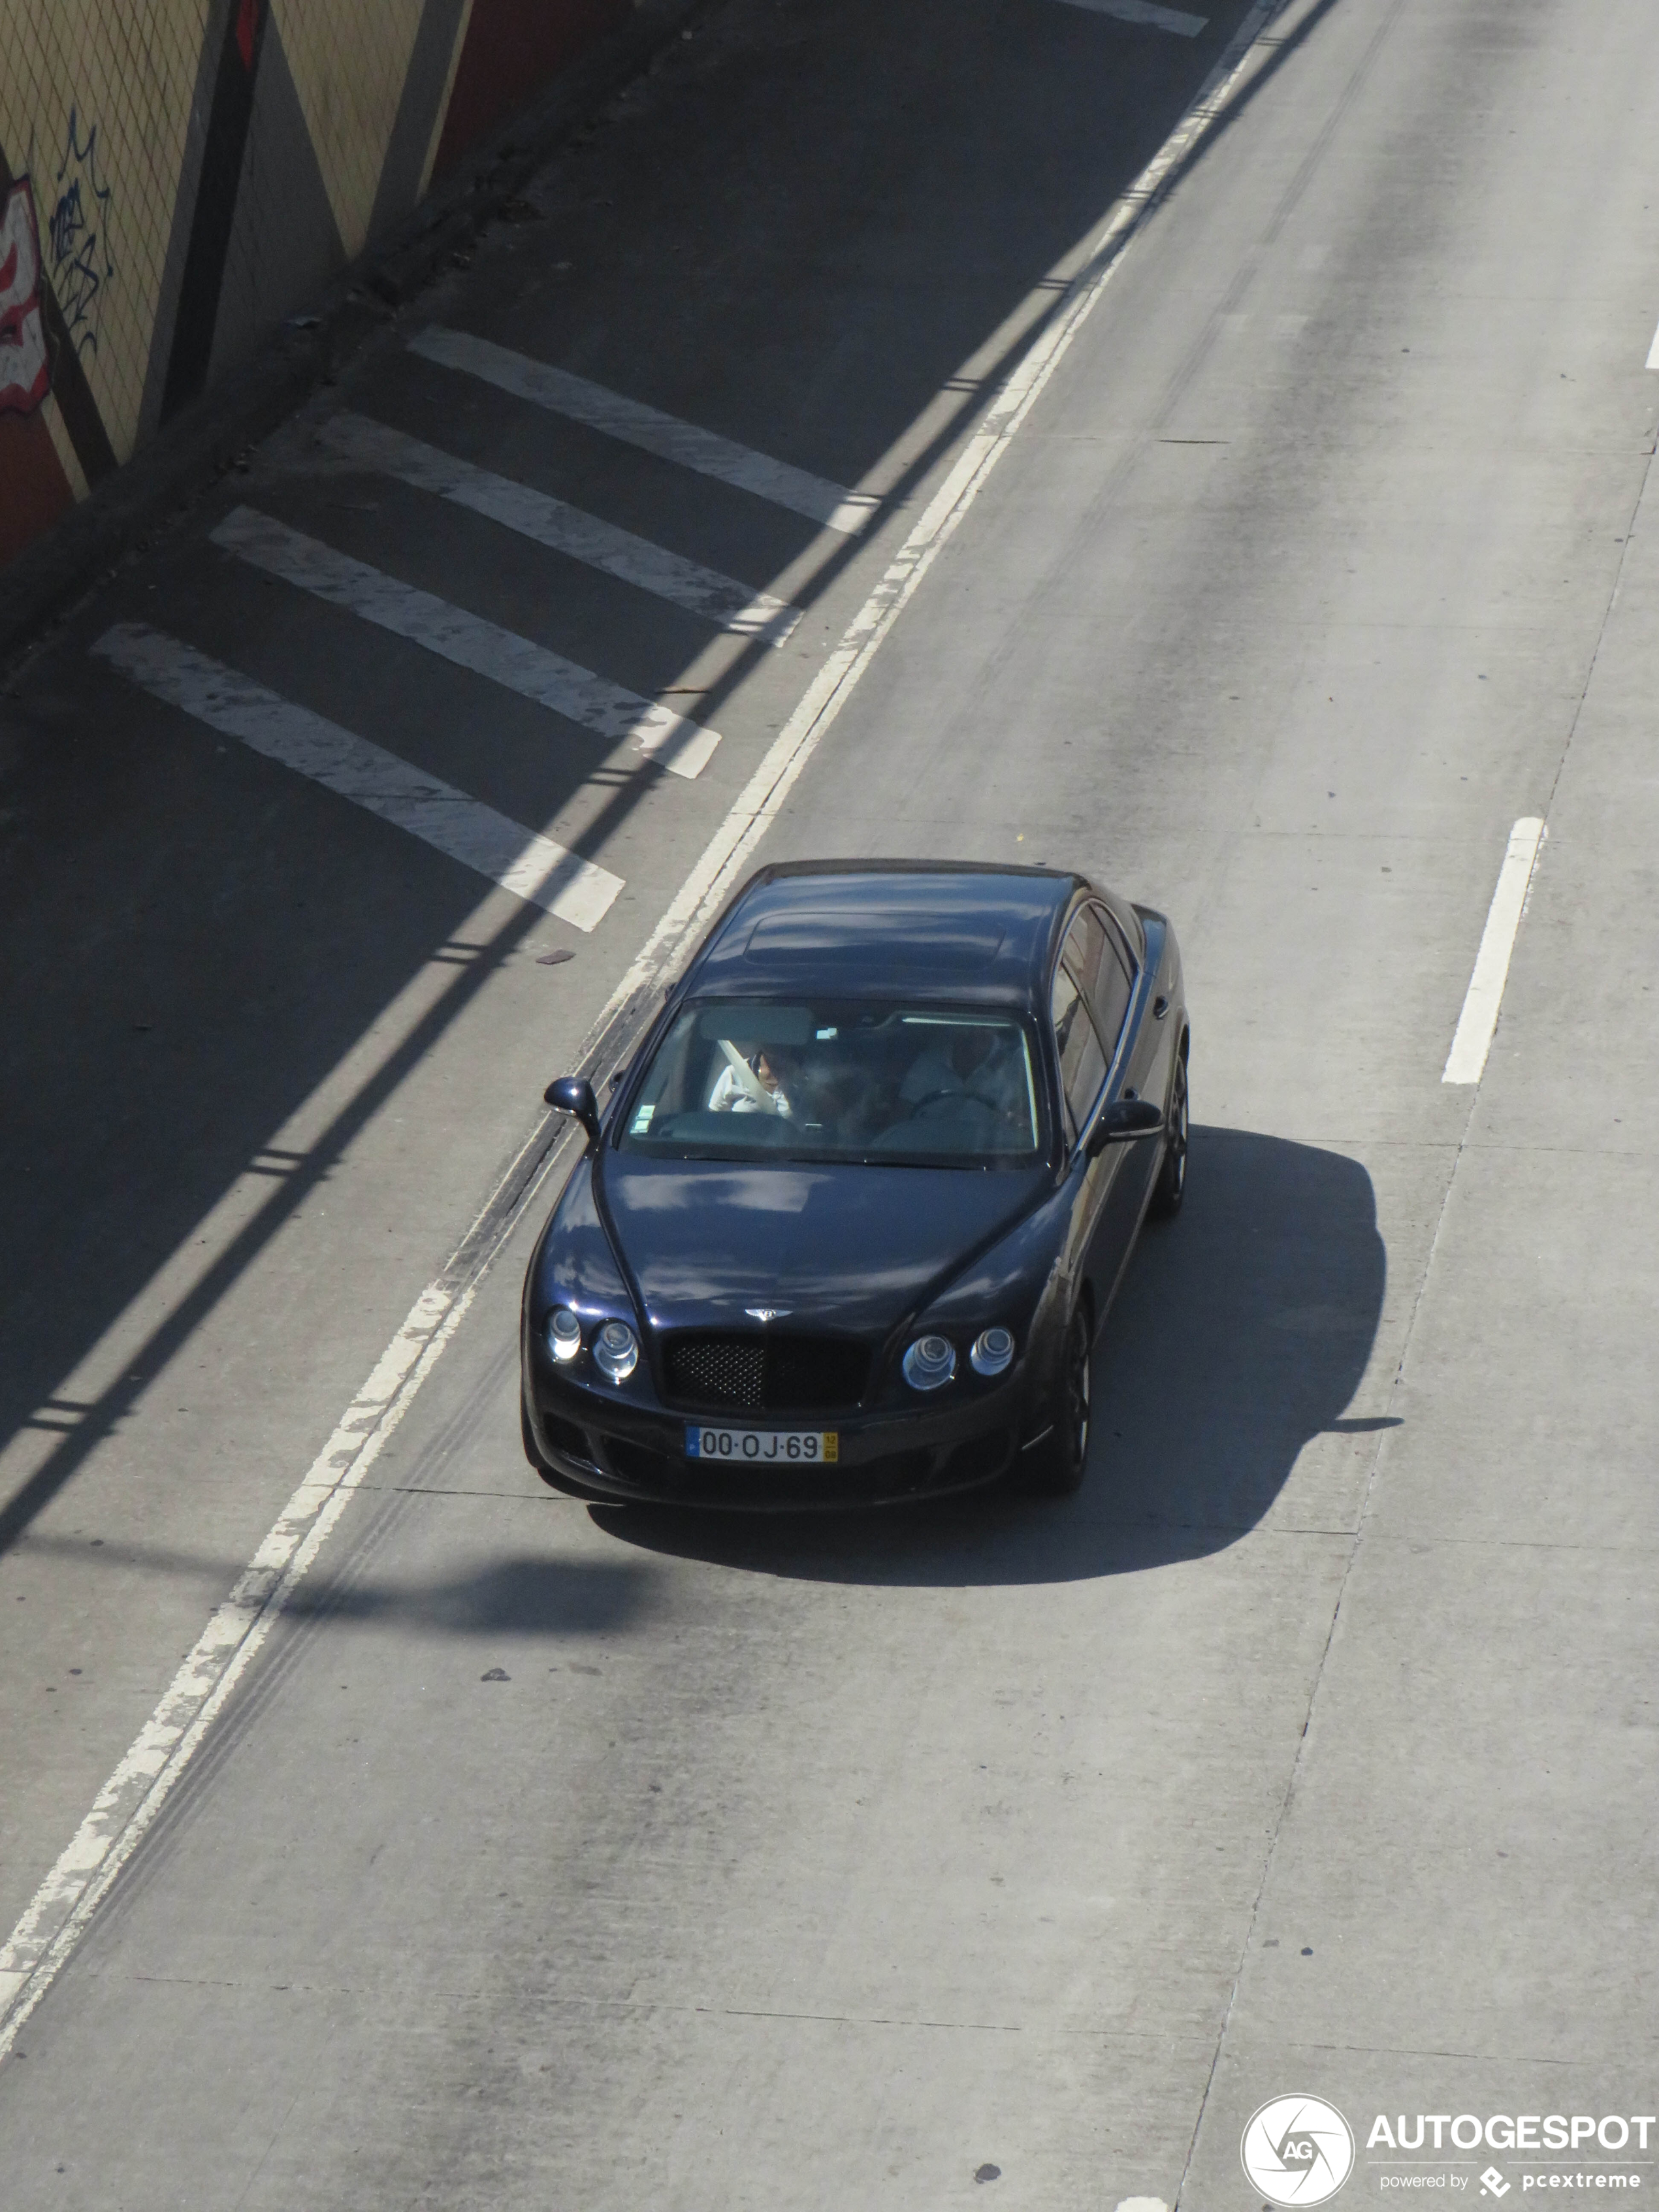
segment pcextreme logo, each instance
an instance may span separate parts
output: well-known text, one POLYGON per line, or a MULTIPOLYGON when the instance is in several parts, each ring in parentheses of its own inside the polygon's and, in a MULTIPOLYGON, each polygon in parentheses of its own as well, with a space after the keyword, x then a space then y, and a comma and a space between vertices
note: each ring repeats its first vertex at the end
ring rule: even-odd
POLYGON ((1241 2142, 1241 2160, 1246 2176, 1264 2198, 1279 2206, 1300 2207, 1322 2204, 1344 2185, 1354 2164, 1354 2136, 1344 2116, 1334 2106, 1317 2097, 1304 2094, 1278 2096, 1261 2106, 1247 2123, 1241 2142))

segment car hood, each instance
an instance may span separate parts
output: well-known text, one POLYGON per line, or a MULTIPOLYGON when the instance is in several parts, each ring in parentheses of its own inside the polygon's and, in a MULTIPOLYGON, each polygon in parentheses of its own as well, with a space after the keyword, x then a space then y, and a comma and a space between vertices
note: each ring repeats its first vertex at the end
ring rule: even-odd
POLYGON ((602 1202, 621 1256, 634 1277, 653 1328, 750 1327, 750 1310, 763 1306, 789 1316, 791 1326, 879 1336, 927 1301, 980 1251, 1007 1231, 1050 1187, 1045 1170, 999 1171, 853 1165, 757 1164, 652 1161, 611 1152, 604 1162, 602 1202))

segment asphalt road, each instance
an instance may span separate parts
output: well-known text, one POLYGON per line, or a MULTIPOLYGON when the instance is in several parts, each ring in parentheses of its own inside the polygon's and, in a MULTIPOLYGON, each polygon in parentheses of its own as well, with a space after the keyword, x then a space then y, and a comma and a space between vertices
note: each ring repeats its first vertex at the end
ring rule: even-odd
MULTIPOLYGON (((1658 89, 1640 0, 1294 0, 1257 46, 781 805, 763 856, 896 852, 1074 864, 1175 917, 1194 1005, 1192 1194, 1179 1224, 1147 1234, 1098 1356, 1090 1474, 1078 1499, 857 1522, 733 1527, 552 1497, 518 1451, 514 1328, 519 1277, 553 1183, 520 1223, 201 1749, 0 2065, 5 2208, 1111 2207, 1259 2203, 1239 2164, 1240 2132, 1287 2091, 1331 2099, 1359 2139, 1343 2202, 1388 2199, 1372 2117, 1654 2109, 1658 89), (1507 841, 1517 819, 1547 824, 1501 1019, 1478 1087, 1442 1073, 1507 841)), ((1119 199, 1215 69, 1246 11, 1233 0, 1192 39, 1056 0, 732 0, 538 183, 528 219, 504 226, 238 476, 38 653, 0 702, 6 1063, 0 1460, 0 1930, 26 1908, 848 629, 1119 199), (421 770, 621 880, 586 927, 486 883, 472 867, 255 746, 247 680, 291 745, 298 709, 421 770), (422 329, 457 330, 878 502, 844 531, 410 346, 422 329), (92 650, 115 624, 140 624, 242 678, 243 728, 147 689, 92 650), (720 733, 694 777, 593 726, 551 655, 720 733), (369 417, 475 472, 447 495, 340 446, 345 415, 369 417), (782 644, 709 619, 709 571, 801 613, 782 644), (610 567, 550 543, 562 501, 633 535, 610 567), (489 480, 539 494, 538 538, 478 509, 489 480)))

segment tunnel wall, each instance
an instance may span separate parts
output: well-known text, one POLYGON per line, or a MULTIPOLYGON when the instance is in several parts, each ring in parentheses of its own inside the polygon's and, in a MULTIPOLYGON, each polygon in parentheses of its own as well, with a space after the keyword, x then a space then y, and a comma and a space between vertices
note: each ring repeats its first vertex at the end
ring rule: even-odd
POLYGON ((0 568, 9 562, 398 219, 481 138, 545 86, 600 33, 627 17, 634 0, 156 0, 116 7, 88 0, 0 0, 0 568))

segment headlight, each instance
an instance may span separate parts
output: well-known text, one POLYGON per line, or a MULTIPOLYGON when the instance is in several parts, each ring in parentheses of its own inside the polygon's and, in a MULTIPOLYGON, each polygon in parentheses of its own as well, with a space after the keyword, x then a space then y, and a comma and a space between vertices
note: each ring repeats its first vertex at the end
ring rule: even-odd
POLYGON ((620 1382, 634 1371, 639 1358, 639 1344, 634 1331, 626 1322, 612 1320, 603 1324, 593 1344, 593 1357, 598 1366, 613 1382, 620 1382))
POLYGON ((905 1352, 902 1364, 903 1376, 911 1386, 923 1392, 938 1389, 950 1382, 956 1370, 956 1352, 949 1340, 937 1334, 930 1334, 915 1341, 905 1352))
POLYGON ((574 1313, 566 1309, 555 1309, 546 1323, 545 1338, 548 1348, 555 1360, 562 1364, 574 1359, 581 1349, 582 1334, 580 1322, 574 1313))
POLYGON ((985 1329, 974 1341, 969 1356, 973 1370, 982 1377, 992 1377, 1004 1373, 1011 1364, 1014 1354, 1015 1342, 1012 1334, 1007 1328, 998 1326, 985 1329))

